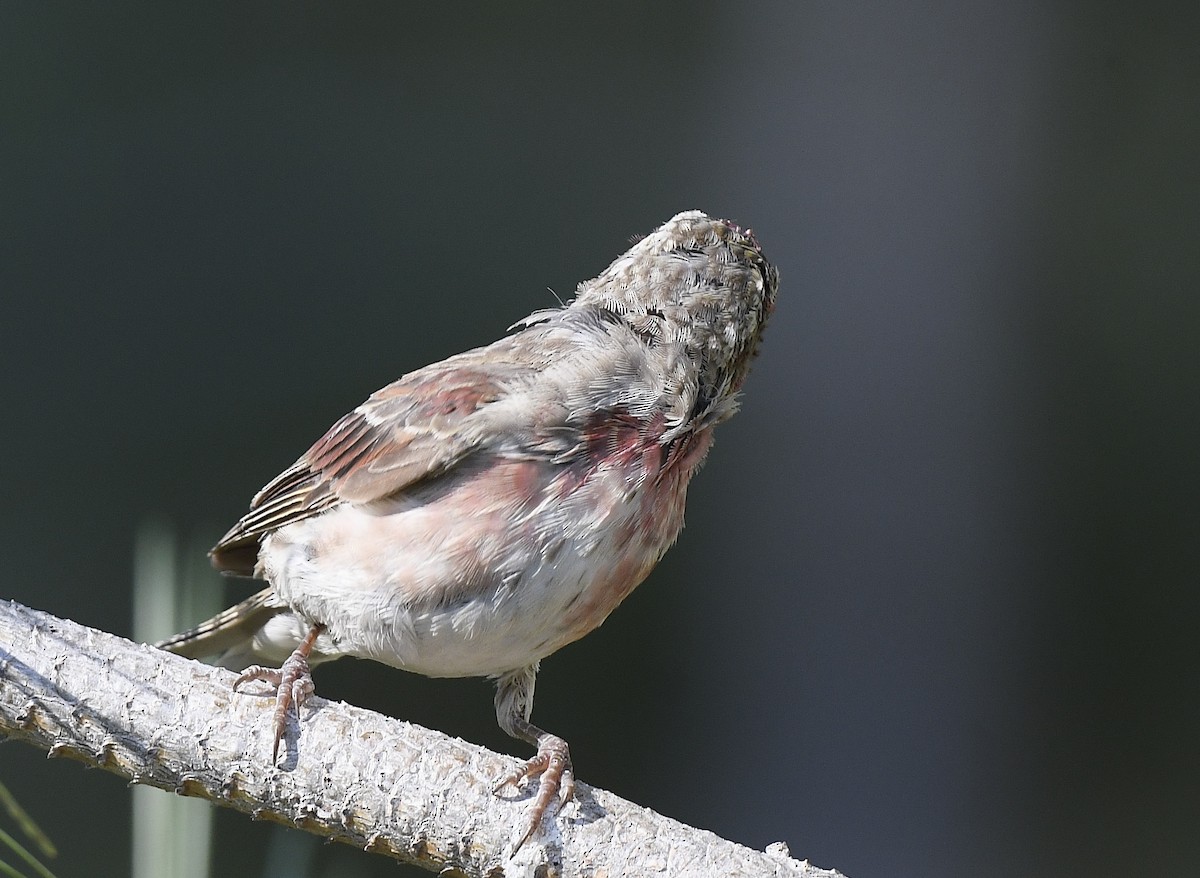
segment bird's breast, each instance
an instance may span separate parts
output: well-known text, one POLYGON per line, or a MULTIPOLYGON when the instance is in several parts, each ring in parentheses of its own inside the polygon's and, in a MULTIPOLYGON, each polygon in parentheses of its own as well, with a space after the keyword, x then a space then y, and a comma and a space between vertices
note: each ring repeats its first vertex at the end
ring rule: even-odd
POLYGON ((707 432, 664 446, 655 430, 629 422, 606 424, 586 436, 586 453, 563 465, 546 460, 482 457, 415 491, 369 506, 343 504, 313 518, 284 527, 264 540, 261 557, 265 574, 279 596, 308 621, 325 623, 339 651, 432 676, 488 676, 532 664, 597 627, 650 572, 682 528, 687 483, 711 444, 707 432))

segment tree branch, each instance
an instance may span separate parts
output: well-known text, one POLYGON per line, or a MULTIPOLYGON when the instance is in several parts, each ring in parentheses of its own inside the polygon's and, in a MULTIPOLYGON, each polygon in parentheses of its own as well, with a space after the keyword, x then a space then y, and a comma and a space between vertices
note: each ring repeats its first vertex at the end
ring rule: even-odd
POLYGON ((761 853, 684 825, 585 784, 577 784, 577 800, 544 825, 515 857, 508 857, 528 806, 527 795, 497 797, 489 783, 511 767, 511 758, 380 714, 314 697, 305 708, 302 736, 290 735, 279 767, 269 764, 271 700, 232 694, 233 674, 9 602, 0 602, 0 733, 48 751, 50 756, 67 756, 138 782, 195 797, 450 875, 507 878, 518 875, 616 876, 652 873, 663 876, 773 876, 780 878, 841 878, 838 874, 789 858, 784 848, 761 853))

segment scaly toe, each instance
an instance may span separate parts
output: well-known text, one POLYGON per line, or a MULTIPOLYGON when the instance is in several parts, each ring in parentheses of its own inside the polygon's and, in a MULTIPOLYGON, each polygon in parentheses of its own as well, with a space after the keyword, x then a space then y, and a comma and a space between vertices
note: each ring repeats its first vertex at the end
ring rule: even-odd
POLYGON ((552 802, 557 799, 561 804, 569 801, 574 795, 574 780, 568 746, 564 740, 556 736, 546 734, 539 739, 537 755, 527 761, 501 780, 492 791, 497 792, 510 783, 516 785, 526 778, 537 776, 539 780, 537 793, 530 809, 527 828, 513 849, 514 855, 523 846, 539 827, 552 802))
POLYGON ((236 679, 233 688, 236 692, 239 686, 252 681, 265 681, 275 689, 275 709, 273 715, 274 738, 272 756, 272 762, 277 760, 279 747, 285 733, 289 708, 294 707, 299 721, 299 708, 314 694, 314 684, 311 676, 308 658, 318 637, 325 628, 321 623, 312 627, 305 638, 278 670, 257 665, 248 668, 236 679))
POLYGON ((531 758, 522 763, 509 774, 504 776, 495 783, 492 789, 493 794, 497 793, 508 785, 519 786, 525 779, 535 777, 543 773, 549 765, 550 759, 548 754, 539 753, 538 755, 531 758))
POLYGON ((281 684, 282 676, 281 670, 254 665, 245 669, 233 684, 233 691, 237 691, 239 687, 245 683, 257 681, 264 681, 276 688, 281 684))
POLYGON ((289 709, 294 709, 298 722, 300 709, 315 690, 307 660, 302 656, 294 654, 284 662, 279 674, 280 679, 277 684, 276 704, 273 718, 274 734, 272 761, 277 761, 279 747, 286 732, 289 709))

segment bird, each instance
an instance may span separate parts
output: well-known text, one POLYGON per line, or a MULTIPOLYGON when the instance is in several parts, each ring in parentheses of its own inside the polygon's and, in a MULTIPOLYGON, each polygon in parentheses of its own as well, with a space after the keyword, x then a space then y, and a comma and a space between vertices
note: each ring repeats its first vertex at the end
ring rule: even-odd
POLYGON ((531 722, 535 681, 541 660, 593 630, 644 580, 681 532, 688 484, 707 456, 715 427, 737 412, 740 394, 776 299, 779 277, 752 231, 694 210, 680 213, 635 242, 596 277, 579 284, 573 300, 531 313, 498 340, 418 369, 379 390, 339 420, 299 458, 255 494, 248 511, 210 551, 211 562, 224 573, 265 580, 267 587, 209 620, 157 644, 168 651, 242 671, 233 688, 258 680, 275 689, 273 763, 289 719, 313 693, 311 667, 346 655, 433 677, 486 677, 496 680, 495 709, 499 727, 537 752, 495 783, 494 792, 527 782, 539 784, 515 852, 533 835, 553 803, 569 801, 575 789, 569 745, 531 722))

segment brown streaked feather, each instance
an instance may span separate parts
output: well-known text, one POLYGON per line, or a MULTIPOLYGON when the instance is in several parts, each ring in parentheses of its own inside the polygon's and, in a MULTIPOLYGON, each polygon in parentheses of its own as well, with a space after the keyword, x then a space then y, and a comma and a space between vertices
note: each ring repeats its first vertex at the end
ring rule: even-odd
POLYGON ((366 503, 392 496, 419 482, 446 471, 473 449, 476 440, 463 436, 462 423, 481 408, 499 398, 503 392, 493 373, 447 362, 409 374, 372 395, 366 402, 337 421, 300 459, 265 486, 253 499, 249 512, 211 549, 210 556, 217 569, 245 576, 254 576, 261 537, 286 525, 309 518, 343 502, 366 503))
POLYGON ((268 587, 195 627, 155 644, 159 648, 190 658, 200 658, 219 654, 238 646, 266 624, 269 618, 288 609, 268 587))
POLYGON ((473 443, 466 441, 459 430, 465 420, 484 406, 500 398, 503 389, 496 383, 494 372, 460 367, 422 370, 377 392, 368 402, 340 420, 306 455, 313 468, 319 470, 339 499, 350 502, 368 502, 386 497, 430 476, 439 474, 458 461, 473 443))

